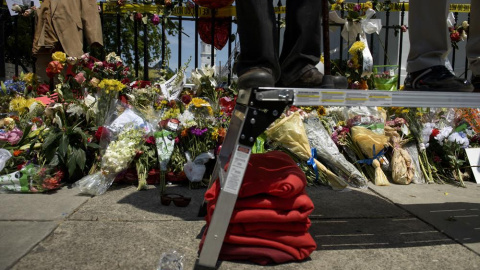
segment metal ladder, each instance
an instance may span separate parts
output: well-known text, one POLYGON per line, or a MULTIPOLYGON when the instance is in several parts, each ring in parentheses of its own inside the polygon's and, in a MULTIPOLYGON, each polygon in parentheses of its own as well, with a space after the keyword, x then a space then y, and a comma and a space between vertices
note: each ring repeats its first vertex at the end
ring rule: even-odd
POLYGON ((448 108, 475 108, 480 107, 480 93, 410 91, 386 91, 368 90, 322 89, 288 88, 262 87, 249 90, 240 90, 227 133, 216 163, 211 180, 220 179, 221 189, 211 221, 206 233, 205 241, 194 269, 214 269, 216 265, 233 210, 235 205, 256 137, 265 131, 269 125, 277 119, 287 106, 291 105, 300 106, 370 106, 393 107, 425 107, 448 108), (225 173, 224 168, 228 161, 230 165, 225 173))

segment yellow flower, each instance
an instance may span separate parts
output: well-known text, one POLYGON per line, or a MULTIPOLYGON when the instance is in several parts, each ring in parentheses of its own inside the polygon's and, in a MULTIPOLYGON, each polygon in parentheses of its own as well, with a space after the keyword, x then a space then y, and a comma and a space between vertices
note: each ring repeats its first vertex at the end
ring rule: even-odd
POLYGON ((37 76, 33 73, 28 73, 24 75, 22 81, 26 82, 28 84, 33 84, 37 82, 37 76))
POLYGON ((16 97, 10 101, 10 108, 9 106, 10 111, 15 111, 19 113, 23 113, 24 112, 28 109, 26 99, 22 97, 16 97))
POLYGON ((206 100, 199 98, 193 98, 191 102, 189 103, 188 107, 191 107, 192 105, 197 108, 204 107, 206 107, 207 110, 209 115, 213 115, 213 110, 210 105, 206 100))
POLYGON ((217 140, 219 135, 218 128, 214 128, 211 134, 212 138, 212 139, 216 141, 217 140))
POLYGON ((318 106, 316 110, 318 115, 319 116, 323 116, 327 115, 327 111, 324 106, 318 106))
POLYGON ((373 9, 373 5, 371 1, 367 1, 364 5, 364 9, 373 9))
POLYGON ((110 79, 103 79, 98 85, 98 87, 104 89, 106 93, 108 93, 112 91, 119 92, 123 90, 126 86, 119 81, 118 80, 110 79))
POLYGON ((404 109, 400 112, 403 114, 405 114, 409 112, 409 109, 404 109))
POLYGON ((351 55, 355 55, 360 52, 362 52, 365 48, 365 44, 361 41, 357 41, 355 42, 354 42, 349 50, 349 52, 351 55))
POLYGON ((320 58, 320 62, 323 63, 324 63, 324 55, 322 54, 320 58))
POLYGON ((58 61, 62 63, 62 64, 66 62, 66 54, 60 51, 58 51, 52 54, 52 58, 54 61, 58 61))
POLYGON ((336 4, 340 5, 341 4, 345 1, 343 0, 336 0, 336 4))

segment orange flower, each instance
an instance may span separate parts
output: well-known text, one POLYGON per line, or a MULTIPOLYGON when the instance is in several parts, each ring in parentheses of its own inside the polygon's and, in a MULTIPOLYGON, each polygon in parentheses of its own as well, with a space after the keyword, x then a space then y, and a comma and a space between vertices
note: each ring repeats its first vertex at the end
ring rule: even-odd
POLYGON ((63 69, 63 65, 61 62, 57 61, 51 61, 48 65, 46 69, 47 75, 48 76, 51 78, 53 78, 53 76, 60 73, 63 69))
POLYGON ((181 137, 187 137, 188 135, 188 129, 183 129, 181 133, 181 137))
POLYGON ((13 153, 14 156, 16 157, 22 154, 24 152, 21 150, 14 150, 13 153))

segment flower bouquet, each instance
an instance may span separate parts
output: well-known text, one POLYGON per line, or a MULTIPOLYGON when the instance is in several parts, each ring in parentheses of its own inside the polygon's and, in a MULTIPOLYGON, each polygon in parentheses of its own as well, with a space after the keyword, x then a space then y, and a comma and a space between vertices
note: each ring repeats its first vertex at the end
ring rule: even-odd
POLYGON ((374 179, 374 184, 380 186, 384 186, 389 185, 388 179, 383 171, 382 171, 380 163, 378 159, 383 155, 384 148, 387 144, 387 139, 385 135, 376 133, 369 129, 365 127, 359 126, 353 126, 351 129, 351 135, 353 140, 359 147, 363 153, 369 158, 358 161, 373 166, 375 170, 374 179))
POLYGON ((10 192, 33 193, 47 192, 48 191, 57 189, 61 187, 61 181, 63 177, 63 172, 59 171, 55 171, 46 167, 40 167, 30 163, 29 165, 25 166, 20 170, 9 174, 0 176, 0 192, 10 192))
POLYGON ((144 119, 138 115, 131 109, 127 109, 107 127, 113 135, 118 134, 108 145, 101 159, 100 171, 86 176, 79 180, 77 183, 82 193, 93 195, 100 195, 106 192, 114 180, 116 175, 129 167, 130 164, 137 154, 137 150, 143 141, 145 137, 151 129, 144 119))
POLYGON ((321 163, 312 156, 312 150, 309 143, 302 120, 298 111, 297 111, 292 114, 272 124, 265 132, 268 138, 273 141, 278 143, 285 148, 305 161, 310 160, 313 167, 313 163, 323 174, 325 174, 328 181, 332 188, 337 189, 345 189, 348 185, 344 180, 336 175, 328 169, 321 163))
POLYGON ((327 131, 320 122, 317 114, 315 113, 308 116, 304 122, 306 133, 311 146, 316 148, 318 158, 336 173, 346 179, 349 184, 355 187, 367 188, 367 181, 360 171, 350 162, 346 160, 343 154, 341 154, 337 146, 331 138, 327 131))

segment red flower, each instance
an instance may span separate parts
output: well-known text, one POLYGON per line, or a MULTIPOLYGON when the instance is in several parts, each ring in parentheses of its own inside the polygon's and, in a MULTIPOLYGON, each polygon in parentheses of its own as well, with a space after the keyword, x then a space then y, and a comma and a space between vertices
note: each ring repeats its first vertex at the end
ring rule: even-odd
POLYGON ((430 135, 430 139, 431 139, 438 135, 440 132, 438 129, 433 129, 430 135))
POLYGON ((232 100, 231 98, 227 97, 222 97, 220 100, 220 105, 222 108, 222 112, 223 112, 228 116, 230 116, 233 112, 236 102, 236 97, 232 100))
POLYGON ((51 61, 48 65, 46 69, 47 75, 48 77, 53 78, 53 76, 60 73, 63 69, 63 65, 58 61, 51 61))
POLYGON ((47 85, 49 84, 47 84, 43 83, 45 84, 40 84, 37 88, 37 95, 42 96, 42 95, 46 95, 50 90, 50 86, 47 85))
POLYGON ((143 15, 141 13, 137 12, 134 16, 134 20, 139 21, 141 21, 143 17, 143 15))
POLYGON ((64 173, 63 171, 59 170, 56 173, 55 171, 54 178, 59 182, 63 179, 65 174, 64 173))
POLYGON ((42 184, 42 187, 47 190, 51 190, 56 189, 60 187, 60 183, 59 182, 56 178, 52 177, 51 178, 45 179, 42 184))
POLYGON ((150 136, 146 138, 145 143, 150 144, 155 144, 155 138, 154 136, 150 136))
POLYGON ((123 78, 121 81, 122 84, 126 85, 130 84, 130 80, 127 78, 123 78))
POLYGON ((185 105, 187 105, 191 102, 192 98, 190 95, 182 95, 181 100, 185 105))
POLYGON ((23 150, 14 150, 13 153, 14 156, 17 157, 23 153, 23 150))
POLYGON ((460 33, 457 31, 453 31, 450 35, 451 41, 455 42, 459 42, 461 40, 460 33))
POLYGON ((102 126, 100 126, 95 133, 95 137, 97 140, 98 141, 108 138, 109 134, 108 129, 102 126))
POLYGON ((121 95, 120 94, 119 99, 123 104, 129 104, 128 99, 129 98, 125 95, 121 95))

